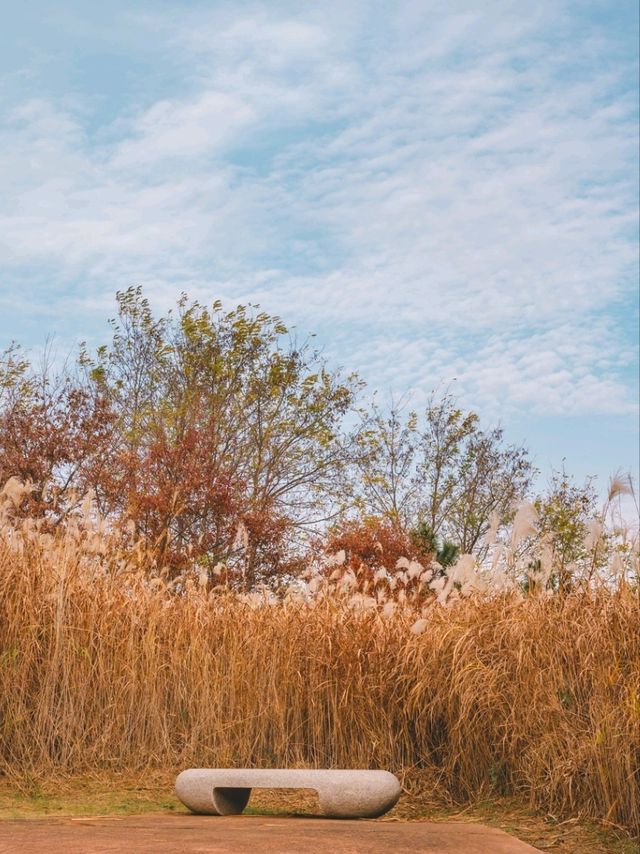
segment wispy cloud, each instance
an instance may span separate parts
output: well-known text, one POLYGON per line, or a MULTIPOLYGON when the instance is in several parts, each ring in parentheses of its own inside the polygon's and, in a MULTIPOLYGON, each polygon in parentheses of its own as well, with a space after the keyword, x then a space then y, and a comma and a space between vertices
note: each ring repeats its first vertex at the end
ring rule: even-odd
POLYGON ((204 299, 255 300, 306 330, 318 330, 333 358, 364 373, 374 384, 420 395, 455 376, 461 395, 488 410, 569 414, 628 413, 633 410, 634 343, 619 316, 632 304, 637 272, 636 142, 633 68, 625 57, 613 62, 617 47, 606 27, 578 16, 574 7, 542 4, 525 14, 507 2, 458 14, 438 5, 404 3, 386 7, 373 22, 366 7, 355 3, 286 11, 286 6, 221 7, 214 13, 137 15, 129 20, 141 38, 155 39, 158 62, 165 56, 179 79, 170 96, 123 98, 116 113, 101 121, 89 91, 29 96, 8 109, 0 138, 6 156, 0 169, 0 261, 5 267, 4 303, 23 301, 64 316, 71 309, 96 327, 114 290, 139 281, 163 308, 183 289, 204 299))

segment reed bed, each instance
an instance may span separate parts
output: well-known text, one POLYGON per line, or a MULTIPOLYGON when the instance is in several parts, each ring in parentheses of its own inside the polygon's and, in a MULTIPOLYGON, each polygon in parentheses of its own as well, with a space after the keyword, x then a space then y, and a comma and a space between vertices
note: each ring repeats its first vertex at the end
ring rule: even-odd
POLYGON ((263 605, 228 594, 212 594, 194 584, 178 592, 136 570, 124 572, 106 564, 97 549, 67 532, 50 538, 6 531, 0 539, 0 773, 16 776, 76 773, 94 769, 184 768, 192 765, 382 767, 404 774, 417 769, 430 775, 439 791, 460 804, 496 790, 528 799, 532 805, 558 816, 583 816, 610 822, 637 833, 640 828, 640 617, 638 592, 627 585, 546 597, 523 597, 510 592, 490 597, 474 597, 430 610, 423 632, 411 631, 416 615, 402 608, 386 615, 375 609, 360 610, 339 595, 307 602, 291 599, 263 605))

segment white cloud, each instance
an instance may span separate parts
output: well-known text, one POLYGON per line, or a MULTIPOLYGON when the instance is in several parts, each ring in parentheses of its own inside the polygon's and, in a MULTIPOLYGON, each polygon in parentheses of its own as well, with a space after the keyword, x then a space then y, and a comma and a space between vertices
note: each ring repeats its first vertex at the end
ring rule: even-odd
POLYGON ((34 97, 12 111, 0 135, 5 158, 0 177, 5 192, 0 207, 0 259, 9 269, 9 298, 37 299, 89 315, 116 289, 140 281, 163 307, 182 289, 202 298, 254 299, 305 329, 320 329, 335 360, 361 370, 374 384, 422 395, 435 384, 455 378, 465 396, 483 408, 577 414, 631 411, 633 393, 622 376, 634 358, 633 346, 614 332, 620 302, 629 298, 635 264, 635 130, 626 69, 598 61, 612 48, 595 36, 563 46, 572 18, 544 5, 525 17, 506 2, 480 15, 476 7, 453 15, 429 4, 403 4, 377 28, 367 22, 367 7, 356 4, 284 13, 269 7, 240 13, 232 7, 175 21, 154 15, 154 30, 168 51, 179 52, 184 92, 141 105, 127 104, 101 133, 89 133, 86 104, 34 97), (39 264, 57 300, 29 273, 39 264), (548 28, 550 10, 556 18, 557 34, 548 28))
POLYGON ((255 118, 254 110, 249 105, 234 97, 218 91, 206 91, 190 103, 166 101, 156 102, 135 121, 132 136, 116 147, 110 166, 116 169, 154 165, 167 158, 191 158, 206 155, 219 155, 224 148, 236 139, 240 131, 249 125, 255 118))

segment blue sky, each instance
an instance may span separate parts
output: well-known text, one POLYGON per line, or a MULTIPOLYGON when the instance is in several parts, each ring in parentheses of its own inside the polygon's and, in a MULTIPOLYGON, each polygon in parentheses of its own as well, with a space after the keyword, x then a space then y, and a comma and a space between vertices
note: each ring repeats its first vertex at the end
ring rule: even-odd
POLYGON ((95 345, 103 341, 116 290, 141 283, 158 311, 169 308, 182 290, 203 301, 257 302, 304 333, 313 332, 332 364, 358 370, 381 395, 406 395, 419 408, 433 388, 451 387, 464 405, 476 408, 486 423, 501 421, 510 439, 527 443, 544 476, 563 462, 578 478, 595 473, 602 484, 618 467, 638 473, 638 266, 637 3, 633 2, 351 2, 325 3, 67 2, 18 3, 4 9, 0 51, 0 345, 15 339, 37 350, 52 333, 63 351, 82 338, 95 345))

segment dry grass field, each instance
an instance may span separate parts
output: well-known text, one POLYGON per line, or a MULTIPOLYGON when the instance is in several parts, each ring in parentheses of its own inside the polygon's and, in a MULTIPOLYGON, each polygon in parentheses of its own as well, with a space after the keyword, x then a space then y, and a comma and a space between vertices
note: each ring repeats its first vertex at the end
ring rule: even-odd
POLYGON ((637 834, 640 827, 640 619, 638 591, 626 584, 546 597, 508 594, 472 597, 431 610, 421 633, 414 632, 415 613, 401 607, 392 612, 358 608, 347 598, 287 599, 269 604, 228 594, 213 594, 189 582, 179 591, 139 571, 107 561, 94 536, 81 538, 69 531, 50 537, 26 529, 5 531, 0 541, 0 771, 14 783, 81 774, 180 768, 193 765, 385 767, 399 774, 409 789, 419 779, 421 797, 460 808, 488 797, 510 797, 558 820, 589 819, 637 834))

